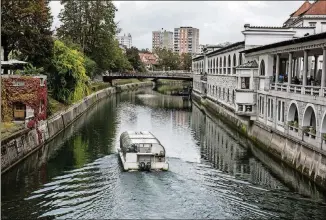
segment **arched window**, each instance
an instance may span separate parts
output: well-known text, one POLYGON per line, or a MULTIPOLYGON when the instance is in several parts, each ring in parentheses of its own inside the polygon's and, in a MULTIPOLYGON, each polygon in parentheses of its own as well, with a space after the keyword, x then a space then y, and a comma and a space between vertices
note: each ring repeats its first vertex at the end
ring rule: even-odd
POLYGON ((263 59, 260 64, 260 74, 261 76, 265 76, 265 64, 263 59))
POLYGON ((233 74, 236 74, 236 68, 235 67, 237 66, 236 61, 236 54, 234 54, 233 57, 233 74))
POLYGON ((223 73, 226 74, 226 56, 224 56, 223 65, 224 69, 223 67, 223 73))
POLYGON ((238 62, 240 66, 242 63, 242 55, 243 54, 239 53, 239 57, 238 62))
POLYGON ((220 57, 220 63, 219 74, 222 74, 222 66, 223 68, 222 61, 222 57, 220 57))
POLYGON ((228 66, 227 73, 230 74, 231 74, 231 57, 229 54, 228 59, 228 66))
POLYGON ((306 109, 305 114, 304 112, 303 123, 303 127, 305 126, 310 127, 312 127, 316 128, 316 118, 314 109, 310 106, 309 105, 306 109))

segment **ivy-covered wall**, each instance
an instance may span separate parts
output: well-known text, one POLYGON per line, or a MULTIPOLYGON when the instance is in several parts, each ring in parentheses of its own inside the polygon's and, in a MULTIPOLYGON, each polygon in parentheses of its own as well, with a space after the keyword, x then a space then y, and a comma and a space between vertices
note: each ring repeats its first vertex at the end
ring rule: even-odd
POLYGON ((14 103, 22 103, 26 106, 28 106, 34 110, 34 118, 28 123, 28 127, 34 127, 38 121, 46 119, 47 99, 47 92, 46 79, 43 83, 43 86, 41 86, 41 79, 28 76, 13 75, 11 76, 2 77, 1 84, 2 82, 1 91, 1 117, 3 122, 9 122, 13 121, 13 113, 14 103))

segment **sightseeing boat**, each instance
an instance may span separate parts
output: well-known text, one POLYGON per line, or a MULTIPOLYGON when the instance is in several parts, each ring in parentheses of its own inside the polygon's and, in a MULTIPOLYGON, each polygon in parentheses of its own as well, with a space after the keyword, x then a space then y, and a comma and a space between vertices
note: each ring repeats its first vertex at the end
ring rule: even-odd
POLYGON ((132 131, 126 131, 121 134, 120 139, 120 148, 118 148, 119 155, 125 171, 134 170, 142 170, 140 171, 148 170, 168 170, 169 165, 165 157, 165 149, 160 142, 151 132, 145 131, 138 132, 132 131))

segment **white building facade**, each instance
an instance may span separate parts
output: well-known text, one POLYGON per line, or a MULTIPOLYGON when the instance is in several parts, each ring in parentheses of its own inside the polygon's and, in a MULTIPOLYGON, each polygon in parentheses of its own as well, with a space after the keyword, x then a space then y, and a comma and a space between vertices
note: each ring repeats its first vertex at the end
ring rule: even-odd
POLYGON ((244 25, 244 40, 213 51, 204 53, 193 58, 192 69, 194 74, 193 87, 193 92, 198 95, 227 110, 236 117, 249 123, 254 123, 269 131, 275 131, 286 137, 290 137, 299 142, 311 146, 318 151, 326 151, 326 122, 325 118, 326 112, 326 34, 323 30, 326 17, 326 1, 317 1, 312 4, 305 2, 298 10, 291 14, 289 18, 282 27, 267 27, 244 25), (317 24, 309 24, 314 21, 317 24))
POLYGON ((132 47, 132 37, 130 33, 126 35, 125 33, 123 36, 116 36, 117 41, 118 39, 119 44, 124 46, 129 49, 132 47))

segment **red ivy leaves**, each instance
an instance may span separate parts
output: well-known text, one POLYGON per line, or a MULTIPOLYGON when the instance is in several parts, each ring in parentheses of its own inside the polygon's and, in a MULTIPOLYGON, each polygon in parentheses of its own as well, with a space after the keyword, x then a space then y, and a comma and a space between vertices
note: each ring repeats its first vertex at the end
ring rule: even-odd
MULTIPOLYGON (((28 76, 14 76, 6 78, 2 78, 2 109, 4 110, 2 113, 2 119, 5 121, 13 121, 13 103, 20 102, 28 106, 34 110, 34 118, 33 120, 36 125, 40 120, 46 120, 47 98, 47 90, 46 81, 44 81, 44 86, 40 86, 40 78, 35 78, 28 76), (14 82, 21 82, 25 84, 21 86, 14 86, 14 82), (42 101, 42 107, 40 105, 42 101)), ((31 126, 34 122, 30 122, 27 126, 31 126)))

